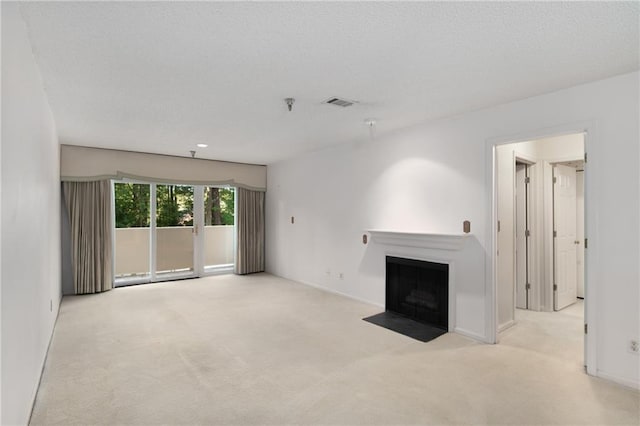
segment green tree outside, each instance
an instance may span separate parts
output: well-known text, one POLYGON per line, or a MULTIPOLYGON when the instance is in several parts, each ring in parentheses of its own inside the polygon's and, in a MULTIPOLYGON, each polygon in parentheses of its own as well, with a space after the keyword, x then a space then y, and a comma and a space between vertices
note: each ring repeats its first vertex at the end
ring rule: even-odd
POLYGON ((193 226, 193 186, 171 185, 157 185, 156 189, 157 203, 157 221, 156 223, 158 227, 185 226, 193 226))
POLYGON ((150 198, 149 195, 150 186, 147 184, 123 183, 115 183, 114 188, 116 228, 124 228, 149 227, 150 198))
MULTIPOLYGON (((125 183, 115 183, 114 190, 116 221, 116 228, 150 227, 150 184, 125 183)), ((194 187, 179 185, 156 185, 156 223, 158 227, 181 226, 193 226, 193 221, 194 187)), ((234 216, 235 189, 229 188, 205 187, 205 225, 234 225, 234 216)))
POLYGON ((235 189, 230 188, 205 187, 205 226, 214 225, 234 225, 235 189))

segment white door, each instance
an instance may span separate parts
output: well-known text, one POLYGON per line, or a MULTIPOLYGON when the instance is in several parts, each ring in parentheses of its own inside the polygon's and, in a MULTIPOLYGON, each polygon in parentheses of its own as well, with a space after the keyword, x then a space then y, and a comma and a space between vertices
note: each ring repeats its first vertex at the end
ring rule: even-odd
POLYGON ((576 174, 577 194, 577 228, 576 232, 578 244, 577 245, 577 296, 584 299, 584 172, 579 170, 576 174))
POLYGON ((553 187, 554 203, 553 209, 554 223, 554 268, 555 294, 554 309, 559 310, 576 302, 577 296, 577 275, 576 198, 576 169, 561 165, 554 165, 554 183, 553 187))
POLYGON ((516 307, 522 309, 527 309, 527 293, 528 271, 527 259, 528 255, 527 250, 527 238, 526 234, 527 226, 527 195, 526 184, 527 166, 524 164, 516 164, 516 189, 515 193, 516 215, 516 307))

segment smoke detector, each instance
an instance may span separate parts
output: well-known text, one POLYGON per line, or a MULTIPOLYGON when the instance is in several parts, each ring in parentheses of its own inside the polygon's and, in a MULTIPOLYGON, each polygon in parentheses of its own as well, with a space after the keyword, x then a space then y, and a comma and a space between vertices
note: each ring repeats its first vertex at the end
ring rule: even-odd
POLYGON ((324 104, 328 104, 337 106, 342 107, 348 107, 353 105, 358 102, 357 101, 353 101, 342 98, 335 97, 331 97, 323 102, 324 104))

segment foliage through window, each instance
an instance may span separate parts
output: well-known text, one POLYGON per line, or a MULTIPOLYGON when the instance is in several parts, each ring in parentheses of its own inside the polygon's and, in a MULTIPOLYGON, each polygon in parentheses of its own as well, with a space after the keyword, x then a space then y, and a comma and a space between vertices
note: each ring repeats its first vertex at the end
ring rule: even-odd
MULTIPOLYGON (((150 226, 150 184, 145 184, 116 182, 114 188, 116 228, 134 228, 150 226)), ((193 226, 194 193, 194 186, 172 185, 156 185, 156 225, 160 227, 193 226)), ((235 190, 231 188, 205 187, 204 192, 205 214, 205 226, 216 225, 234 225, 235 190)))
POLYGON ((205 199, 205 226, 214 225, 234 225, 234 216, 235 192, 233 188, 205 187, 205 191, 204 195, 205 199))
POLYGON ((116 228, 126 228, 149 227, 150 199, 150 185, 146 184, 124 183, 115 183, 114 187, 116 228))
POLYGON ((157 221, 156 223, 158 227, 187 226, 193 226, 193 194, 194 186, 170 185, 157 185, 156 195, 157 197, 157 205, 156 209, 157 221))

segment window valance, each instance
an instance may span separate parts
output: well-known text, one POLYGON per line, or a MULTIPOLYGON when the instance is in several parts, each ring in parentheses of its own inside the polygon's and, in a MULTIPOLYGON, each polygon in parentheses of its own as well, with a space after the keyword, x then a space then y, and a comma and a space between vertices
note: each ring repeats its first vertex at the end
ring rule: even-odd
POLYGON ((196 185, 229 185, 257 191, 266 191, 266 166, 210 160, 125 151, 65 145, 61 145, 61 163, 60 172, 62 181, 91 181, 107 179, 119 179, 126 178, 159 183, 178 183, 196 185))

